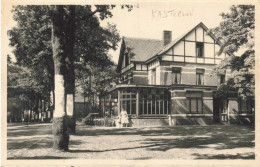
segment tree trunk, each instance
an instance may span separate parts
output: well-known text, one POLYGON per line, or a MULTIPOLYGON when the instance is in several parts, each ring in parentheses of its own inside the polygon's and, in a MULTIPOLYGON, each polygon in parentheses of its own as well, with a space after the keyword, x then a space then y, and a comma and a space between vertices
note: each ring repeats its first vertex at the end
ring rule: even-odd
POLYGON ((69 139, 69 135, 67 129, 66 106, 66 100, 65 83, 66 69, 66 65, 65 58, 66 60, 65 49, 65 45, 66 38, 64 32, 65 21, 64 20, 64 6, 58 5, 56 6, 51 6, 52 22, 52 45, 54 65, 54 82, 55 104, 55 110, 53 116, 53 124, 52 128, 53 136, 53 148, 55 149, 67 151, 68 149, 69 139))
POLYGON ((47 117, 46 112, 45 99, 44 97, 42 101, 43 108, 42 108, 44 115, 44 122, 46 122, 47 117))
POLYGON ((84 92, 84 104, 83 102, 84 105, 83 110, 84 108, 84 112, 82 113, 84 113, 84 117, 86 117, 87 116, 86 111, 86 104, 85 97, 86 99, 85 95, 86 96, 84 92))
POLYGON ((66 102, 66 110, 68 118, 68 128, 69 132, 74 133, 75 133, 76 127, 76 122, 74 104, 75 84, 75 73, 74 60, 75 60, 73 52, 75 37, 74 38, 75 32, 75 6, 68 6, 66 12, 67 10, 67 19, 65 31, 66 37, 66 44, 65 50, 67 66, 67 70, 66 87, 66 95, 67 93, 66 102))
POLYGON ((92 110, 88 113, 92 113, 93 108, 92 101, 92 88, 91 90, 92 86, 91 83, 92 85, 91 81, 92 83, 92 78, 90 73, 89 78, 89 86, 88 84, 89 88, 89 100, 88 100, 90 104, 90 110, 92 110))
POLYGON ((32 107, 33 109, 32 104, 32 100, 29 100, 29 104, 30 118, 30 122, 32 122, 32 112, 33 114, 32 107))
POLYGON ((38 96, 36 93, 36 96, 34 100, 35 102, 33 103, 35 103, 34 107, 35 117, 34 115, 35 121, 35 122, 39 122, 38 119, 38 96))
POLYGON ((39 122, 42 122, 42 116, 41 103, 41 98, 39 95, 37 102, 38 100, 38 110, 39 118, 39 122))
POLYGON ((53 113, 55 109, 55 98, 54 87, 53 90, 51 92, 51 97, 52 97, 50 101, 51 101, 51 115, 50 113, 51 117, 51 121, 53 118, 53 113))

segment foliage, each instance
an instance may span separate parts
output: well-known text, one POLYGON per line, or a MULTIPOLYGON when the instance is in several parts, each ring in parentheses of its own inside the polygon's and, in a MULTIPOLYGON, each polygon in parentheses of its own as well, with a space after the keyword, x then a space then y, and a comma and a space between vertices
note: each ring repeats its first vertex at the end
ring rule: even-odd
MULTIPOLYGON (((8 91, 8 96, 19 96, 20 99, 33 101, 40 96, 49 96, 50 91, 54 91, 54 65, 52 45, 51 39, 52 35, 51 30, 52 26, 53 6, 37 6, 29 5, 25 6, 14 6, 12 11, 13 13, 13 18, 17 23, 16 27, 13 27, 8 33, 10 40, 10 45, 14 48, 13 52, 17 61, 8 67, 8 83, 9 89, 14 91, 8 91)), ((84 73, 83 77, 77 77, 78 80, 83 79, 83 80, 77 82, 85 83, 84 76, 90 75, 100 79, 94 79, 97 85, 96 92, 104 90, 102 86, 107 82, 102 72, 112 72, 108 74, 113 74, 111 67, 113 64, 108 55, 108 49, 116 49, 117 44, 120 39, 115 25, 109 24, 105 28, 100 26, 100 20, 102 20, 113 16, 111 10, 116 6, 112 5, 102 5, 88 6, 75 6, 75 38, 73 57, 82 66, 76 70, 83 70, 78 73, 84 73), (86 65, 94 67, 99 70, 94 70, 95 74, 90 74, 86 65), (99 71, 102 71, 100 75, 95 73, 99 71), (102 82, 98 82, 103 77, 102 82)), ((66 84, 73 83, 74 77, 69 77, 75 74, 71 73, 66 79, 66 84)), ((121 5, 121 8, 126 8, 130 11, 134 8, 130 5, 121 5)), ((67 69, 73 69, 74 72, 74 67, 72 68, 70 63, 66 62, 65 65, 67 69)), ((63 9, 67 15, 70 6, 64 6, 63 9)), ((69 53, 70 49, 71 48, 65 48, 66 55, 73 55, 69 53)), ((69 38, 64 38, 65 43, 70 43, 69 38)), ((63 32, 70 28, 65 26, 63 32)), ((69 57, 66 61, 72 62, 69 57)), ((69 86, 65 89, 72 89, 69 86)), ((69 18, 65 16, 65 20, 69 18)), ((8 61, 11 62, 11 61, 8 57, 8 61)))
MULTIPOLYGON (((49 13, 49 6, 15 6, 13 9, 14 19, 17 23, 17 27, 15 27, 7 33, 10 37, 10 45, 14 47, 14 51, 13 52, 17 61, 17 65, 26 67, 35 74, 36 78, 31 78, 37 80, 39 86, 49 86, 43 90, 53 90, 53 76, 54 74, 51 43, 51 22, 49 13)), ((111 10, 116 6, 111 5, 97 6, 90 6, 76 6, 76 25, 75 40, 74 53, 75 59, 84 64, 88 63, 94 66, 105 67, 113 64, 107 55, 110 48, 115 50, 120 39, 115 25, 109 23, 106 28, 101 27, 99 21, 112 16, 111 10), (94 14, 99 13, 99 18, 94 14)), ((132 6, 124 5, 130 10, 132 10, 132 6)))
POLYGON ((24 77, 25 80, 17 80, 22 82, 26 82, 29 84, 23 83, 18 84, 30 87, 31 86, 36 89, 41 89, 36 92, 42 93, 47 90, 50 91, 53 89, 53 65, 51 45, 50 37, 51 39, 50 19, 48 15, 44 15, 48 10, 47 6, 17 6, 13 8, 14 17, 13 17, 17 24, 18 25, 11 30, 7 32, 10 37, 10 45, 15 48, 13 52, 16 58, 16 65, 23 69, 24 74, 25 76, 27 72, 28 77, 24 77))
POLYGON ((118 73, 116 71, 116 67, 115 65, 105 66, 94 66, 90 65, 78 64, 76 67, 76 86, 80 89, 81 89, 84 96, 89 96, 94 94, 98 96, 98 95, 103 93, 109 89, 112 83, 117 81, 114 80, 118 77, 118 73))
POLYGON ((8 98, 7 103, 8 101, 7 110, 9 114, 9 118, 13 121, 21 121, 21 113, 23 113, 23 109, 33 109, 38 108, 37 104, 40 97, 45 96, 49 96, 48 92, 44 91, 44 86, 40 84, 42 83, 36 82, 39 80, 32 79, 37 77, 34 72, 27 68, 22 66, 18 66, 18 65, 12 62, 8 55, 7 73, 8 79, 7 83, 8 89, 8 98), (32 107, 34 108, 30 108, 30 106, 32 107))
POLYGON ((224 70, 230 69, 232 72, 232 76, 223 86, 219 87, 219 91, 223 91, 223 88, 227 89, 231 89, 236 88, 241 96, 245 96, 249 94, 254 94, 255 84, 255 77, 254 73, 255 67, 255 56, 254 43, 255 37, 254 33, 255 27, 255 7, 251 5, 234 5, 230 7, 230 12, 221 14, 223 20, 218 27, 211 30, 210 33, 213 33, 216 37, 222 44, 220 48, 219 55, 222 53, 228 53, 230 56, 226 58, 215 68, 214 72, 217 73, 224 70), (239 56, 235 56, 234 54, 239 54, 239 56))

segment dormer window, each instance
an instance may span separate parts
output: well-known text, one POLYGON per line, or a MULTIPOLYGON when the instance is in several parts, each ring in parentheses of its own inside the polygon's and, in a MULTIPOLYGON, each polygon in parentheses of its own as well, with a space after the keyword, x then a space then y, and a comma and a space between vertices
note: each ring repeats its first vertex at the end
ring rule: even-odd
POLYGON ((201 42, 197 42, 196 45, 196 56, 200 58, 204 57, 204 51, 203 53, 204 49, 204 44, 201 42))

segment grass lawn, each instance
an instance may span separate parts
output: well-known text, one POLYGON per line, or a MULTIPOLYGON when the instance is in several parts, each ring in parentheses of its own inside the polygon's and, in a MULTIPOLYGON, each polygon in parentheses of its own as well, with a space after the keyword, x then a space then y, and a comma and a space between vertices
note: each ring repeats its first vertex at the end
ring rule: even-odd
POLYGON ((152 127, 130 128, 93 127, 82 125, 77 125, 77 130, 76 134, 70 136, 69 152, 63 152, 52 150, 52 143, 51 124, 34 124, 30 125, 18 124, 9 124, 7 136, 7 159, 74 159, 78 158, 83 159, 129 159, 133 160, 150 159, 254 159, 255 138, 254 129, 249 127, 236 125, 225 126, 221 125, 211 126, 188 126, 166 127, 152 127))

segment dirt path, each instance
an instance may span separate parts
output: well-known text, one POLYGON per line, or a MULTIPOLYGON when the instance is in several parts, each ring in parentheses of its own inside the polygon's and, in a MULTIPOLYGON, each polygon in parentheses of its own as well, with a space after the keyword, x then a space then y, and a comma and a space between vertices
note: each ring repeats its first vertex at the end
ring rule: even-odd
POLYGON ((255 156, 254 151, 254 129, 243 126, 190 126, 168 127, 123 128, 95 127, 82 126, 82 125, 77 126, 77 130, 76 134, 70 136, 69 152, 62 152, 51 150, 52 144, 51 124, 38 124, 40 125, 18 126, 8 126, 8 136, 7 143, 8 153, 7 155, 9 159, 69 159, 73 158, 88 159, 131 159, 135 160, 148 159, 254 159, 255 156))

